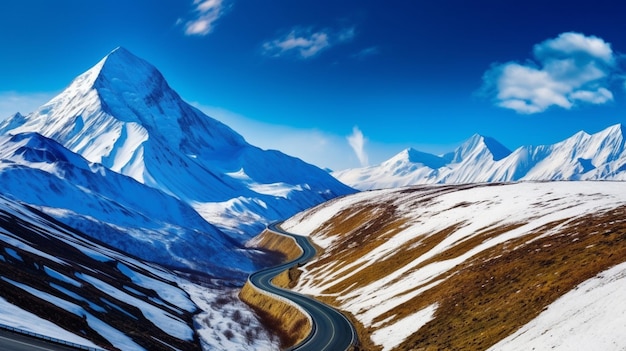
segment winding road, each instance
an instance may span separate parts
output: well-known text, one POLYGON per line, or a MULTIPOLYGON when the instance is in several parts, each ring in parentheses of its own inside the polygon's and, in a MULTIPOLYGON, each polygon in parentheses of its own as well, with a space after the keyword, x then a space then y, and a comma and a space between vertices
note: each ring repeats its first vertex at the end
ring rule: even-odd
POLYGON ((301 256, 292 261, 254 273, 249 277, 250 283, 262 290, 278 295, 291 301, 298 305, 308 313, 312 321, 312 330, 308 337, 298 344, 288 349, 296 351, 330 351, 347 350, 356 343, 357 337, 354 328, 345 316, 329 306, 307 296, 274 286, 270 281, 277 275, 295 265, 303 264, 315 256, 316 252, 314 248, 306 237, 301 236, 286 232, 279 227, 280 223, 269 224, 267 229, 278 234, 292 237, 301 248, 303 252, 301 256))

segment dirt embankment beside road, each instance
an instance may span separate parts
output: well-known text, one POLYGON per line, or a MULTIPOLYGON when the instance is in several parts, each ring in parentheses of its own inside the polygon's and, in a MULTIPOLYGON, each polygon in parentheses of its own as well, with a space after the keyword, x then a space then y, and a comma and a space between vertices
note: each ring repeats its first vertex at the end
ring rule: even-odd
MULTIPOLYGON (((240 298, 254 309, 268 328, 279 336, 283 348, 295 345, 308 336, 312 327, 308 317, 301 310, 290 304, 276 298, 256 288, 251 283, 247 282, 240 293, 240 298)), ((276 252, 284 256, 285 261, 293 260, 301 255, 302 251, 292 238, 277 234, 266 230, 250 242, 249 246, 276 252)), ((283 287, 291 287, 297 279, 294 275, 299 271, 295 268, 286 271, 274 279, 274 284, 283 287)))

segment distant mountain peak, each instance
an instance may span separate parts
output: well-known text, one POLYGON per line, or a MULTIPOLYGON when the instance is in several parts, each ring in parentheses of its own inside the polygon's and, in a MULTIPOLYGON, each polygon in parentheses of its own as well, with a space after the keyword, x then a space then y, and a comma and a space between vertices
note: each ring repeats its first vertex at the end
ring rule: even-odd
POLYGON ((626 133, 626 131, 623 124, 619 123, 611 126, 610 126, 600 133, 606 133, 611 135, 615 135, 624 136, 626 133))
POLYGON ((421 164, 428 167, 432 169, 437 169, 445 165, 445 160, 438 156, 423 152, 417 150, 411 147, 405 149, 393 157, 384 164, 393 167, 397 166, 401 164, 421 164))
POLYGON ((487 147, 491 152, 494 158, 494 161, 498 161, 505 158, 511 154, 511 151, 495 139, 491 137, 483 137, 483 141, 487 147))
POLYGON ((498 161, 506 157, 511 154, 511 151, 496 140, 496 139, 478 134, 474 134, 466 141, 454 151, 451 160, 454 163, 459 163, 468 158, 473 157, 486 151, 490 154, 490 156, 494 161, 498 161))
POLYGON ((469 183, 523 181, 578 180, 619 180, 626 181, 626 130, 622 124, 616 124, 592 134, 581 131, 564 140, 551 145, 523 146, 512 152, 493 138, 475 134, 453 151, 440 157, 407 149, 379 165, 360 169, 351 169, 333 173, 340 181, 361 190, 433 183, 469 183), (438 161, 430 164, 423 160, 438 161))
POLYGON ((2 121, 0 121, 0 134, 7 130, 13 129, 25 123, 26 119, 26 117, 19 112, 16 112, 16 113, 6 119, 2 121))
POLYGON ((407 160, 408 161, 415 162, 415 159, 416 153, 419 152, 415 149, 411 147, 408 147, 400 152, 396 157, 402 158, 407 160))

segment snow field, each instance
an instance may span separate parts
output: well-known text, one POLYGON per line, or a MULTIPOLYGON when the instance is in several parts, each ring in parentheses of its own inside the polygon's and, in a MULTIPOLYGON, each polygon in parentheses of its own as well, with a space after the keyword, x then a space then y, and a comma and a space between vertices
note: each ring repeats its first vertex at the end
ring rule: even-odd
POLYGON ((383 345, 383 351, 388 351, 399 345, 402 341, 412 334, 416 328, 418 329, 433 319, 437 307, 436 303, 407 317, 395 323, 377 330, 372 335, 372 340, 378 344, 383 345))

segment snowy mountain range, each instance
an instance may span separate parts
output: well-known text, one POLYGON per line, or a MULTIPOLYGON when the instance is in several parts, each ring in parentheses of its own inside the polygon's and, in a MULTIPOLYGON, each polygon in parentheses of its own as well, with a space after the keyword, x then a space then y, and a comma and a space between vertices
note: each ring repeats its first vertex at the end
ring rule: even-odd
POLYGON ((256 268, 250 253, 243 249, 243 243, 257 233, 268 222, 285 218, 301 210, 337 196, 355 192, 321 169, 279 152, 262 150, 247 143, 243 137, 222 123, 207 116, 181 99, 156 68, 123 48, 114 50, 93 67, 79 76, 59 95, 28 115, 17 114, 0 123, 0 192, 40 208, 52 216, 101 240, 142 258, 168 265, 192 268, 223 275, 241 272, 240 278, 256 268))
POLYGON ((626 180, 626 152, 623 126, 618 124, 592 135, 582 131, 563 141, 551 145, 523 146, 512 152, 493 138, 477 135, 473 136, 454 151, 443 155, 433 155, 409 148, 379 165, 361 168, 344 170, 331 173, 339 180, 355 188, 363 190, 389 188, 419 184, 499 182, 523 181, 578 180, 626 180))

